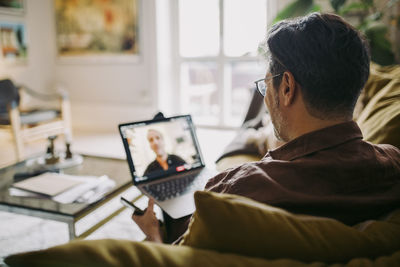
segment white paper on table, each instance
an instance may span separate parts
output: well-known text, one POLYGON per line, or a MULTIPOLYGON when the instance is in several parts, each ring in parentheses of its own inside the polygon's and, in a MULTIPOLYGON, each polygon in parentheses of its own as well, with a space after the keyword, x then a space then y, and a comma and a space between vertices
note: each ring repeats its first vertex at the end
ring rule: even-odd
POLYGON ((100 199, 116 185, 115 181, 106 176, 103 176, 99 179, 101 179, 100 183, 94 188, 86 192, 81 196, 77 199, 76 198, 75 202, 84 203, 92 203, 100 199))
MULTIPOLYGON (((70 203, 76 202, 83 203, 92 203, 100 199, 111 189, 115 186, 116 182, 105 175, 99 177, 95 176, 83 176, 60 174, 54 174, 54 179, 57 179, 57 175, 63 176, 63 179, 69 179, 81 182, 81 183, 55 196, 51 197, 51 199, 57 202, 65 204, 70 203)), ((9 194, 12 196, 24 197, 47 198, 40 194, 35 193, 11 187, 9 190, 9 194)))
POLYGON ((87 202, 88 199, 87 199, 83 197, 85 194, 89 194, 90 191, 96 191, 98 187, 103 185, 104 183, 108 183, 108 181, 112 181, 113 185, 115 185, 115 182, 109 178, 107 177, 109 176, 103 175, 105 176, 97 177, 93 177, 86 176, 88 177, 76 176, 72 178, 77 179, 81 179, 86 181, 82 184, 68 190, 52 198, 55 201, 66 204, 67 203, 72 203, 79 200, 82 200, 78 202, 87 202))
POLYGON ((21 181, 12 183, 12 187, 31 192, 35 193, 42 194, 52 197, 60 194, 76 186, 85 182, 84 180, 71 179, 69 175, 49 172, 46 172, 39 175, 25 179, 21 181))
POLYGON ((26 197, 33 197, 44 198, 48 198, 44 196, 43 195, 31 192, 26 191, 21 189, 11 187, 10 189, 9 187, 9 193, 11 196, 26 197))

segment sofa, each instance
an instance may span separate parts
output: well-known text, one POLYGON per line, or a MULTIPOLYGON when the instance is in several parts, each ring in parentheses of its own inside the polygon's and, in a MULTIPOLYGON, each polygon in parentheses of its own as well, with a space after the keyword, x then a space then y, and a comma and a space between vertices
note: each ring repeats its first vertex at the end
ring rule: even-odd
MULTIPOLYGON (((111 239, 97 240, 77 240, 61 245, 38 251, 33 251, 11 255, 5 258, 5 263, 10 266, 310 266, 400 266, 400 208, 378 219, 366 221, 353 226, 347 226, 333 219, 291 213, 284 210, 260 203, 240 196, 199 191, 195 193, 196 209, 188 229, 179 245, 171 245, 111 239)), ((400 66, 383 67, 372 64, 370 77, 360 98, 355 118, 363 133, 365 140, 375 143, 387 143, 400 147, 400 66)), ((273 147, 268 131, 268 125, 263 125, 260 114, 265 113, 260 109, 246 117, 246 121, 236 137, 218 161, 219 170, 261 158, 264 148, 273 147), (261 131, 267 132, 264 136, 261 131)))

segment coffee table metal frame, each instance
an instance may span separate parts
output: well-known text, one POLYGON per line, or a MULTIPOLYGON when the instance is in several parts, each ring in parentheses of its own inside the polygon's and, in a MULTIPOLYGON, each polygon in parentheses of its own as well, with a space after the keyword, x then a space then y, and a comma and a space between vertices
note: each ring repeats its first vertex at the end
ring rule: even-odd
MULTIPOLYGON (((28 207, 21 205, 12 204, 0 202, 0 210, 2 211, 25 215, 51 220, 67 223, 69 231, 69 236, 70 240, 77 238, 83 238, 87 236, 119 214, 126 208, 122 205, 115 205, 116 207, 109 215, 97 222, 86 230, 78 235, 76 233, 76 223, 85 218, 95 211, 107 204, 123 195, 129 200, 134 201, 138 200, 142 196, 136 187, 132 185, 129 173, 126 174, 128 178, 124 184, 102 199, 90 205, 76 214, 64 214, 53 211, 46 211, 46 210, 28 207)), ((113 174, 106 173, 111 179, 113 174)), ((86 157, 94 157, 92 156, 83 156, 86 157)))

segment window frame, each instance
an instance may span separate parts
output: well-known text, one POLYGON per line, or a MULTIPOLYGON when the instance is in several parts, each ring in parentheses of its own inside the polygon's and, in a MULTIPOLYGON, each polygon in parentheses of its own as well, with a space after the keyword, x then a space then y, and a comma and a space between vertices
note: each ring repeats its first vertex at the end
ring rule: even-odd
MULTIPOLYGON (((260 62, 260 57, 256 56, 238 56, 240 57, 226 56, 224 53, 224 1, 230 1, 228 0, 217 0, 219 5, 219 48, 217 56, 189 57, 184 57, 180 55, 180 44, 179 40, 180 36, 179 31, 180 24, 179 17, 179 0, 173 0, 171 4, 171 34, 173 65, 172 72, 173 80, 172 85, 174 92, 178 97, 175 110, 179 113, 185 113, 185 102, 189 102, 189 100, 185 98, 185 92, 181 85, 181 72, 182 64, 193 62, 212 62, 216 63, 217 68, 217 77, 216 81, 217 89, 218 101, 220 108, 217 124, 203 123, 201 120, 197 125, 208 127, 225 128, 237 128, 240 126, 232 124, 231 105, 231 98, 232 88, 231 84, 232 76, 231 74, 233 63, 260 62)), ((269 11, 270 5, 268 0, 266 0, 266 25, 268 25, 269 11)), ((194 120, 196 121, 196 116, 194 116, 194 120)), ((249 84, 253 82, 249 80, 249 84)), ((244 118, 245 114, 243 114, 243 120, 244 118)))

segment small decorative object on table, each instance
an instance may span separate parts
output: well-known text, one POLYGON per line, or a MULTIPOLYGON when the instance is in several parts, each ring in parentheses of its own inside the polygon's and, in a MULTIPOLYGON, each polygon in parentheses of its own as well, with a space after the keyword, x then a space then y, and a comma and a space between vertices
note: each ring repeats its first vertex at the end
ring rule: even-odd
POLYGON ((57 136, 48 136, 49 143, 46 152, 43 156, 36 157, 31 159, 28 159, 25 164, 26 166, 26 171, 24 172, 14 174, 14 181, 19 181, 31 177, 39 175, 46 172, 58 172, 62 169, 82 164, 83 158, 81 155, 72 153, 71 150, 71 143, 70 138, 67 133, 65 136, 66 141, 65 142, 65 152, 57 152, 55 148, 55 141, 57 138, 57 136))
POLYGON ((70 167, 81 164, 83 162, 83 158, 81 155, 72 153, 71 150, 71 142, 66 134, 66 140, 65 145, 66 147, 65 152, 58 152, 56 151, 54 142, 58 136, 49 136, 48 138, 49 142, 46 153, 45 155, 37 158, 32 162, 27 162, 27 164, 31 164, 39 169, 43 169, 49 171, 56 171, 61 169, 70 167))
POLYGON ((55 136, 50 136, 48 137, 49 143, 46 154, 45 159, 45 163, 49 165, 58 163, 60 158, 56 155, 55 151, 54 140, 58 137, 54 135, 55 136))

